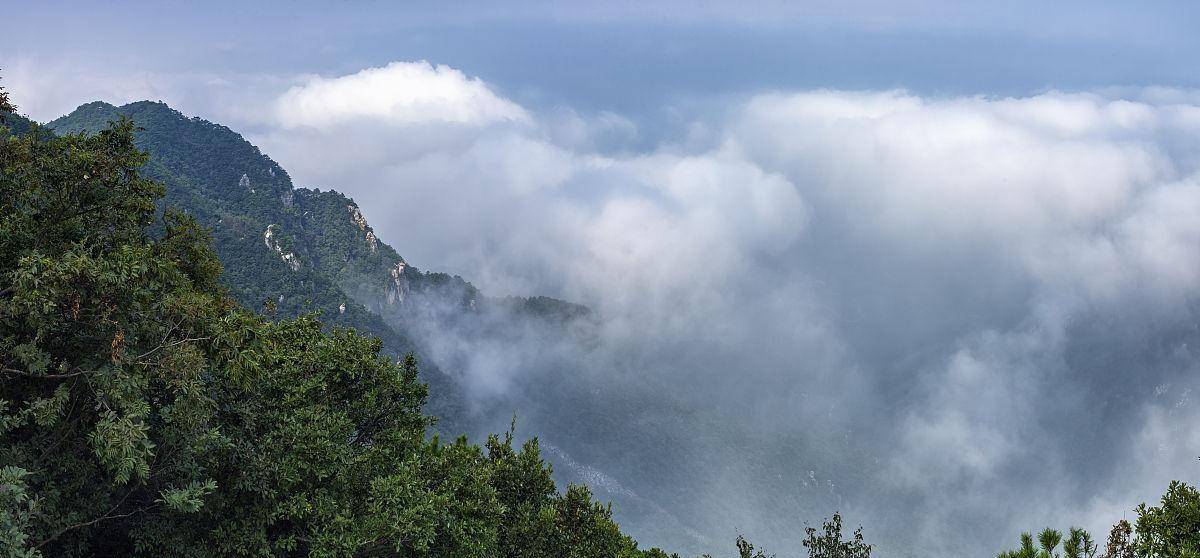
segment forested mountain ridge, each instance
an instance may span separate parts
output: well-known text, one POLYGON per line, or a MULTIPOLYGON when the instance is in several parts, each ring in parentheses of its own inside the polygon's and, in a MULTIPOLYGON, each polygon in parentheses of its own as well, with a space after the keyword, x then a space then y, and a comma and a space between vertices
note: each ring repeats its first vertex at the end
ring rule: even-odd
MULTIPOLYGON (((412 351, 428 356, 421 342, 449 328, 466 335, 504 335, 495 324, 516 318, 555 323, 589 316, 586 308, 546 297, 489 299, 461 277, 423 271, 409 264, 395 249, 377 237, 354 201, 337 192, 295 188, 287 171, 230 128, 195 117, 190 118, 160 102, 141 101, 118 107, 102 102, 89 102, 46 126, 58 133, 96 132, 124 115, 134 121, 137 146, 150 154, 144 173, 167 186, 163 203, 183 209, 212 231, 215 249, 225 268, 222 281, 244 306, 290 317, 316 310, 328 324, 350 326, 383 339, 385 350, 397 355, 412 351), (504 319, 480 319, 499 313, 504 319)), ((463 419, 463 405, 451 370, 444 371, 430 358, 424 358, 423 377, 434 385, 431 412, 453 423, 463 419)))
MULTIPOLYGON (((446 445, 427 431, 431 420, 420 411, 428 394, 411 355, 400 362, 380 354, 381 341, 347 328, 327 328, 310 316, 282 319, 243 309, 219 282, 222 270, 208 234, 193 217, 160 202, 166 188, 140 174, 148 156, 135 148, 132 121, 122 118, 94 134, 53 135, 33 124, 19 135, 0 125, 0 556, 28 558, 51 556, 189 556, 496 557, 663 558, 661 550, 643 551, 612 522, 610 509, 594 501, 586 487, 576 485, 558 493, 535 440, 514 448, 511 436, 490 437, 484 447, 460 440, 446 445)), ((0 91, 0 118, 12 109, 0 91)))
POLYGON ((17 114, 7 114, 4 119, 3 125, 9 128, 10 132, 15 135, 24 135, 30 131, 36 123, 29 119, 17 114))
POLYGON ((188 118, 164 104, 144 101, 118 107, 98 101, 82 105, 70 114, 46 124, 59 135, 102 130, 111 122, 125 115, 133 121, 137 146, 151 154, 144 173, 167 186, 163 203, 183 209, 212 230, 215 247, 225 269, 222 281, 239 301, 250 308, 267 308, 288 316, 318 310, 327 322, 357 327, 380 337, 395 351, 411 350, 410 343, 343 293, 336 283, 316 266, 305 238, 296 233, 305 231, 304 211, 293 203, 296 195, 287 172, 230 129, 200 119, 188 118))

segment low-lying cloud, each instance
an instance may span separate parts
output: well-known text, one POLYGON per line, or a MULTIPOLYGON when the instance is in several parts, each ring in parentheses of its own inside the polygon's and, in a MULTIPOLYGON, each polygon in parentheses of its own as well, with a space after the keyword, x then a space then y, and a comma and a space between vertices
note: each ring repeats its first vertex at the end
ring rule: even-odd
MULTIPOLYGON (((316 134, 270 133, 259 140, 305 183, 336 187, 356 197, 381 235, 417 264, 460 272, 494 293, 548 293, 587 303, 603 317, 601 343, 573 373, 645 391, 700 415, 687 424, 666 427, 660 417, 642 422, 653 428, 676 428, 674 443, 700 448, 714 440, 686 429, 730 419, 764 443, 825 449, 833 438, 845 443, 832 458, 800 453, 803 464, 709 447, 718 461, 697 474, 715 485, 693 501, 712 510, 680 513, 703 533, 730 519, 786 554, 816 505, 841 505, 877 532, 888 551, 993 552, 1046 521, 1081 523, 1099 531, 1172 477, 1193 477, 1199 448, 1191 437, 1161 436, 1185 419, 1194 378, 1195 302, 1200 280, 1200 106, 1189 91, 1158 90, 1085 93, 1050 92, 1026 98, 926 98, 902 92, 817 91, 752 95, 718 111, 693 115, 692 135, 644 151, 562 134, 564 114, 552 111, 467 129, 385 118, 355 126, 350 147, 343 128, 316 134), (809 487, 808 476, 833 494, 776 501, 738 495, 777 484, 809 487), (1148 461, 1138 447, 1177 443, 1148 461), (770 524, 779 515, 791 515, 792 532, 770 524)), ((680 543, 668 534, 634 524, 655 542, 680 543)), ((621 434, 589 443, 620 448, 621 434)), ((527 392, 516 398, 528 406, 540 403, 527 392)), ((488 365, 487 374, 522 372, 488 365)), ((637 492, 637 480, 617 479, 637 492)), ((543 416, 571 410, 541 409, 543 416)))

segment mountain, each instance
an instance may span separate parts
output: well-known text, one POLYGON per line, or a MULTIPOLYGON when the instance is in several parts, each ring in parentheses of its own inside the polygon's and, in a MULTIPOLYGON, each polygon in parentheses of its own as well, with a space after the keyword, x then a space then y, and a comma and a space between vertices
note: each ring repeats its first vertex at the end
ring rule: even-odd
MULTIPOLYGON (((120 107, 93 101, 46 125, 59 134, 97 131, 125 115, 138 126, 137 146, 151 155, 144 173, 167 186, 165 203, 185 210, 213 231, 215 247, 225 267, 224 283, 241 303, 251 308, 265 308, 287 315, 318 311, 327 322, 359 328, 381 337, 392 351, 411 350, 412 344, 347 295, 320 266, 312 240, 321 235, 304 204, 312 198, 322 197, 321 193, 294 190, 287 172, 232 130, 200 119, 189 118, 161 103, 139 102, 120 107)), ((341 246, 348 260, 355 252, 353 246, 341 246)), ((395 259, 400 259, 390 248, 386 250, 395 259)), ((327 258, 333 246, 323 249, 327 258)))
MULTIPOLYGON (((534 439, 514 447, 512 432, 476 445, 461 437, 448 444, 432 433, 424 407, 428 392, 411 354, 398 362, 381 353, 382 341, 349 328, 329 328, 312 317, 265 316, 238 304, 220 283, 222 269, 208 232, 195 219, 161 203, 166 187, 141 175, 148 156, 135 147, 133 122, 125 118, 94 134, 55 134, 33 127, 16 136, 0 125, 0 556, 24 558, 146 556, 298 556, 484 558, 498 556, 604 558, 669 558, 659 549, 644 550, 613 521, 611 508, 595 500, 585 485, 559 491, 534 439)), ((265 234, 263 246, 295 274, 305 270, 292 246, 265 234)), ((208 216, 224 221, 228 211, 208 216)))
MULTIPOLYGON (((337 192, 295 188, 287 171, 232 129, 197 118, 190 118, 162 103, 143 101, 119 107, 100 102, 89 103, 46 125, 59 134, 95 131, 124 116, 137 124, 136 145, 150 156, 142 172, 167 186, 164 203, 187 211, 209 230, 224 270, 221 280, 243 306, 283 317, 318 311, 326 324, 351 327, 383 339, 385 351, 397 356, 412 350, 420 356, 422 377, 430 386, 429 413, 439 417, 438 432, 451 435, 466 433, 476 438, 506 428, 516 414, 520 433, 540 437, 559 484, 586 483, 603 499, 615 501, 617 517, 639 537, 697 553, 715 547, 728 535, 728 515, 740 510, 814 508, 818 514, 839 505, 842 483, 854 485, 857 475, 836 472, 837 458, 851 450, 833 436, 810 434, 786 440, 719 415, 701 413, 673 399, 670 386, 646 387, 639 370, 614 370, 622 363, 593 354, 596 319, 587 308, 545 297, 489 297, 461 277, 418 269, 376 233, 353 200, 337 192), (782 489, 774 485, 776 462, 804 468, 810 475, 782 489), (681 486, 709 486, 703 493, 680 492, 681 486), (768 502, 749 502, 757 494, 772 494, 768 502), (744 470, 729 472, 729 463, 744 463, 744 470)), ((743 519, 757 528, 792 529, 796 518, 782 514, 743 519)))
POLYGON ((515 321, 527 326, 560 328, 565 322, 585 322, 590 313, 585 307, 545 297, 488 298, 462 277, 417 269, 375 233, 354 201, 337 192, 296 188, 286 170, 233 130, 218 124, 185 115, 161 102, 141 101, 118 107, 101 101, 88 103, 46 125, 57 134, 95 132, 125 116, 137 125, 136 142, 151 157, 143 173, 167 186, 163 203, 185 210, 212 231, 215 249, 224 266, 223 283, 243 306, 289 317, 316 311, 327 324, 352 327, 383 339, 385 351, 398 355, 414 351, 423 360, 422 374, 431 387, 430 412, 443 420, 443 428, 455 433, 470 429, 460 371, 444 369, 435 356, 434 342, 450 333, 457 337, 502 339, 515 321))
MULTIPOLYGON (((657 380, 604 352, 594 353, 597 320, 587 308, 545 297, 488 297, 462 277, 421 270, 376 234, 354 201, 337 192, 295 188, 287 171, 232 129, 197 118, 190 118, 162 103, 142 101, 119 107, 94 101, 47 125, 60 134, 103 129, 112 120, 127 116, 137 125, 136 144, 151 157, 143 172, 166 185, 165 203, 186 210, 212 231, 214 246, 224 266, 222 281, 243 306, 283 317, 318 311, 327 324, 349 326, 381 338, 391 355, 412 351, 420 355, 422 379, 431 385, 428 412, 439 417, 438 431, 447 435, 467 434, 476 439, 507 428, 515 414, 519 434, 539 436, 559 484, 585 483, 616 505, 616 516, 638 539, 698 554, 733 536, 726 522, 735 514, 758 533, 794 531, 796 517, 782 510, 805 509, 815 517, 832 509, 854 510, 842 502, 847 487, 864 486, 865 470, 840 468, 841 458, 864 464, 872 459, 837 432, 808 431, 782 436, 713 411, 701 412, 676 399, 671 385, 651 385, 657 380), (780 488, 780 474, 807 473, 780 488), (680 491, 686 486, 707 486, 703 492, 680 491)), ((421 230, 403 235, 419 238, 421 230)))
MULTIPOLYGON (((287 172, 232 129, 197 118, 190 118, 162 103, 143 101, 121 106, 92 102, 46 125, 59 134, 97 131, 123 116, 137 124, 136 145, 150 155, 144 173, 166 185, 165 203, 185 210, 210 230, 224 270, 221 281, 245 307, 286 317, 316 311, 327 324, 352 327, 383 339, 385 350, 395 355, 414 350, 420 357, 422 378, 431 385, 428 412, 439 417, 438 431, 453 435, 466 433, 477 438, 506 427, 516 414, 520 431, 540 437, 559 484, 587 483, 604 499, 617 502, 616 515, 639 537, 698 552, 715 547, 728 535, 727 515, 743 509, 790 509, 803 505, 824 512, 838 505, 842 495, 829 478, 854 484, 856 474, 836 473, 836 458, 850 451, 841 442, 810 434, 786 440, 717 415, 701 413, 674 400, 668 386, 646 389, 638 371, 611 370, 614 363, 591 354, 596 319, 587 308, 546 297, 487 297, 462 277, 420 270, 376 234, 354 201, 337 192, 295 188, 287 172), (775 463, 802 464, 808 476, 782 490, 773 485, 775 463), (680 486, 709 486, 701 494, 678 491, 680 486), (772 494, 768 502, 749 502, 756 494, 772 494), (729 472, 732 462, 748 463, 743 471, 729 472), (734 479, 753 479, 753 487, 734 479)), ((793 529, 794 516, 749 517, 756 528, 793 529)))

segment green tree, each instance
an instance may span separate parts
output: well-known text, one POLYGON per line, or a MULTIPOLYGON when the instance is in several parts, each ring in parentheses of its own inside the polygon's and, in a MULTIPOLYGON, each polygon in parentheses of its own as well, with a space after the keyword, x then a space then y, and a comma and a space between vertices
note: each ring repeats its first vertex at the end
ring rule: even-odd
POLYGON ((739 534, 735 542, 738 552, 740 558, 774 558, 766 554, 761 550, 756 550, 754 546, 742 536, 739 534))
POLYGON ((810 558, 869 558, 872 548, 870 544, 865 543, 861 527, 855 530, 850 539, 842 540, 842 519, 839 513, 834 513, 831 519, 823 522, 821 530, 810 527, 805 528, 806 538, 802 544, 808 551, 810 558))
POLYGON ((221 268, 205 234, 190 218, 175 211, 155 212, 163 188, 137 174, 146 156, 134 148, 132 123, 124 120, 97 134, 54 137, 41 131, 2 140, 0 155, 0 429, 6 552, 34 555, 350 555, 377 548, 429 556, 490 556, 501 507, 489 482, 489 467, 479 448, 461 441, 446 446, 424 438, 428 420, 419 412, 427 394, 411 357, 399 365, 379 356, 380 342, 343 329, 327 332, 313 317, 271 323, 235 305, 216 282, 221 268))
MULTIPOLYGON (((810 558, 869 558, 873 547, 865 542, 861 527, 855 530, 850 539, 843 539, 842 528, 842 519, 839 513, 834 513, 833 518, 823 521, 821 530, 811 527, 805 527, 806 538, 802 543, 806 549, 810 558)), ((740 534, 735 542, 739 558, 773 558, 762 550, 758 549, 740 534)), ((706 554, 702 558, 713 558, 706 554)))
POLYGON ((541 458, 537 438, 526 441, 518 452, 513 447, 514 426, 501 438, 494 435, 487 438, 486 447, 492 470, 492 482, 499 500, 504 507, 502 522, 503 527, 499 534, 499 556, 511 558, 533 558, 547 555, 549 542, 546 536, 554 527, 549 509, 557 493, 550 467, 541 458))
MULTIPOLYGON (((192 222, 175 212, 162 215, 162 237, 152 240, 145 230, 155 219, 155 201, 162 188, 136 174, 145 156, 133 149, 131 123, 122 122, 95 136, 54 138, 35 128, 30 135, 0 138, 0 404, 0 466, 8 470, 8 483, 24 491, 30 511, 22 522, 20 540, 28 553, 54 548, 53 556, 97 552, 82 542, 87 533, 131 523, 146 514, 185 514, 213 487, 212 478, 183 466, 190 454, 203 450, 203 440, 182 441, 175 436, 181 427, 207 428, 208 397, 197 384, 204 368, 198 344, 219 334, 222 305, 215 287, 219 265, 209 249, 186 242, 199 234, 192 222), (156 458, 169 450, 180 450, 180 461, 156 465, 156 458)), ((119 546, 129 541, 113 536, 108 544, 119 546)))
POLYGON ((1200 492, 1194 487, 1179 481, 1172 481, 1158 506, 1150 507, 1143 503, 1137 507, 1136 537, 1133 544, 1134 553, 1140 558, 1194 558, 1200 556, 1200 492))
POLYGON ((1061 532, 1050 528, 1045 529, 1038 533, 1035 546, 1035 537, 1028 533, 1021 533, 1021 544, 1018 549, 1002 552, 997 557, 1002 558, 1056 558, 1063 555, 1069 558, 1093 558, 1097 550, 1091 535, 1086 531, 1080 528, 1073 527, 1068 530, 1068 537, 1064 540, 1061 532), (1056 551, 1062 542, 1062 554, 1056 551))
POLYGON ((8 93, 4 91, 2 87, 0 87, 0 122, 2 122, 4 117, 6 114, 15 112, 16 108, 10 103, 8 93))
POLYGON ((1055 551, 1062 539, 1062 534, 1058 531, 1050 528, 1046 528, 1038 534, 1038 539, 1041 549, 1041 555, 1044 557, 1052 557, 1056 558, 1060 555, 1055 551))
POLYGON ((640 551, 612 520, 612 508, 594 501, 588 488, 574 485, 560 495, 533 439, 514 451, 511 433, 489 439, 485 449, 461 439, 448 444, 427 435, 431 420, 421 412, 428 393, 411 355, 397 362, 380 354, 382 342, 349 329, 328 328, 311 315, 275 321, 241 308, 218 282, 222 270, 207 234, 190 215, 157 206, 164 188, 138 173, 147 156, 135 148, 133 123, 123 118, 96 134, 56 136, 35 125, 19 136, 0 133, 0 556, 322 556, 622 558, 667 557, 660 550, 640 551))
POLYGON ((546 519, 552 525, 547 555, 559 558, 624 558, 638 555, 637 546, 633 541, 621 533, 612 518, 611 506, 603 505, 593 500, 590 489, 584 485, 570 485, 564 493, 555 497, 549 508, 545 509, 546 519))
POLYGON ((1019 549, 1001 552, 997 558, 1038 558, 1039 554, 1039 549, 1035 546, 1033 536, 1028 533, 1022 533, 1020 537, 1021 543, 1019 549))
POLYGON ((1093 558, 1097 551, 1097 546, 1089 533, 1082 528, 1072 527, 1069 531, 1067 539, 1063 543, 1064 553, 1067 558, 1093 558))
POLYGON ((1132 527, 1127 520, 1122 519, 1115 524, 1111 530, 1110 533, 1103 558, 1134 558, 1133 547, 1131 538, 1132 534, 1132 527))
POLYGON ((672 558, 659 549, 639 550, 636 543, 621 532, 618 525, 613 521, 611 508, 594 501, 587 486, 570 486, 564 494, 557 493, 550 466, 541 458, 538 440, 533 438, 524 442, 518 451, 513 446, 515 419, 512 428, 502 436, 490 436, 485 445, 491 468, 491 483, 503 508, 498 535, 498 557, 518 558, 672 558))

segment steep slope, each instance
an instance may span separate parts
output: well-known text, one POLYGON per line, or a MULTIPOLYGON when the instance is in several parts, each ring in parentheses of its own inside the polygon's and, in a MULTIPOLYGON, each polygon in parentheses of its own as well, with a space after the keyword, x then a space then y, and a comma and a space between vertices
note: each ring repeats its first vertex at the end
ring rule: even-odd
MULTIPOLYGON (((346 210, 340 223, 327 221, 323 211, 316 218, 308 214, 307 206, 323 207, 322 199, 341 195, 294 189, 287 172, 239 135, 226 127, 197 118, 189 118, 162 103, 144 101, 118 107, 102 102, 91 102, 46 125, 59 134, 97 131, 113 120, 128 116, 138 127, 136 144, 151 155, 144 173, 167 186, 164 203, 185 209, 212 231, 214 245, 225 270, 221 279, 234 297, 245 306, 288 317, 316 311, 327 324, 352 327, 383 339, 386 351, 396 355, 419 350, 413 341, 346 293, 335 278, 327 273, 331 261, 354 262, 369 250, 365 238, 356 243, 349 238, 357 228, 346 210)), ((460 405, 451 381, 431 362, 422 367, 423 378, 434 387, 430 410, 440 416, 458 416, 460 405)), ((381 281, 388 278, 383 262, 403 262, 396 252, 387 246, 361 267, 376 264, 381 281)))
POLYGON ((293 190, 288 173, 235 133, 227 128, 198 119, 189 119, 161 103, 137 102, 120 108, 96 101, 82 106, 69 115, 47 124, 57 133, 93 132, 124 115, 132 119, 139 128, 137 136, 138 147, 152 154, 145 173, 167 185, 166 203, 185 209, 214 232, 216 247, 226 270, 225 283, 243 304, 252 308, 270 307, 287 314, 319 310, 329 322, 368 329, 394 344, 397 349, 408 348, 402 339, 386 331, 387 327, 338 291, 338 287, 305 259, 304 246, 291 234, 303 220, 299 209, 292 204, 293 190), (337 311, 342 303, 349 303, 345 311, 337 311))
POLYGON ((216 250, 224 266, 223 282, 244 306, 289 316, 318 311, 326 323, 352 327, 382 338, 386 350, 396 355, 413 351, 426 358, 422 370, 434 393, 430 411, 462 429, 468 429, 461 386, 453 378, 461 376, 463 343, 445 341, 487 338, 500 344, 513 331, 561 329, 567 322, 586 322, 587 308, 544 297, 487 298, 461 277, 419 270, 404 260, 396 250, 378 238, 354 202, 338 192, 294 188, 287 171, 230 128, 197 118, 190 118, 160 102, 141 101, 118 107, 102 102, 91 102, 46 125, 59 134, 93 132, 124 116, 138 125, 137 146, 151 154, 145 173, 167 185, 165 203, 185 209, 212 230, 216 250))
POLYGON ((504 427, 516 413, 521 426, 544 437, 558 482, 586 482, 604 498, 619 500, 621 518, 637 526, 659 525, 663 531, 685 532, 688 518, 681 522, 664 509, 687 509, 657 489, 660 477, 703 479, 704 455, 681 453, 682 443, 675 434, 645 435, 650 432, 670 432, 681 416, 680 409, 664 408, 653 416, 645 416, 663 402, 621 392, 621 387, 584 374, 593 319, 586 308, 548 298, 488 298, 461 277, 419 270, 376 235, 354 201, 337 192, 294 188, 286 171, 239 135, 226 127, 183 115, 162 103, 138 102, 120 107, 94 101, 47 125, 60 134, 98 130, 124 115, 138 125, 137 146, 151 154, 145 173, 167 185, 165 202, 188 211, 212 231, 215 247, 224 266, 222 281, 244 306, 284 315, 319 312, 328 324, 351 326, 382 338, 392 354, 413 350, 422 358, 421 373, 432 389, 428 412, 442 418, 439 431, 478 435, 504 427), (627 426, 633 416, 642 424, 632 432, 627 426), (665 446, 671 451, 638 451, 665 446))
MULTIPOLYGON (((210 229, 225 270, 222 280, 246 306, 288 315, 319 310, 327 322, 355 327, 381 337, 393 354, 414 349, 423 359, 422 373, 431 386, 431 413, 443 418, 441 432, 479 434, 505 428, 516 412, 520 430, 540 435, 555 466, 556 481, 589 483, 602 499, 615 501, 618 517, 640 535, 699 552, 731 534, 721 530, 729 516, 745 509, 814 509, 813 516, 841 506, 843 486, 861 485, 862 471, 840 471, 837 457, 856 453, 835 433, 806 433, 783 439, 769 432, 758 432, 735 419, 676 405, 670 385, 641 386, 653 378, 617 359, 592 358, 593 317, 586 308, 547 298, 489 298, 460 277, 417 269, 377 235, 354 202, 338 192, 294 189, 286 171, 231 129, 181 114, 160 103, 140 102, 120 107, 92 102, 49 125, 61 133, 96 130, 124 114, 141 127, 137 144, 152 155, 146 173, 167 184, 167 202, 188 210, 210 229), (794 479, 785 490, 776 485, 783 473, 794 479), (683 486, 708 486, 699 494, 678 490, 683 486), (762 494, 771 494, 769 501, 750 501, 762 494), (730 463, 746 464, 731 472, 730 463)), ((795 515, 762 513, 771 517, 741 516, 745 524, 784 530, 794 528, 795 515)), ((855 455, 851 461, 867 463, 871 456, 855 455)))

